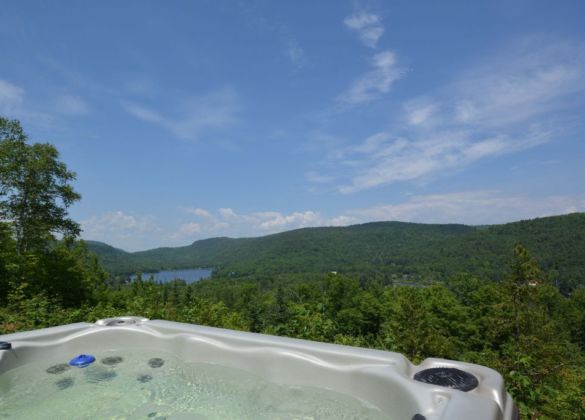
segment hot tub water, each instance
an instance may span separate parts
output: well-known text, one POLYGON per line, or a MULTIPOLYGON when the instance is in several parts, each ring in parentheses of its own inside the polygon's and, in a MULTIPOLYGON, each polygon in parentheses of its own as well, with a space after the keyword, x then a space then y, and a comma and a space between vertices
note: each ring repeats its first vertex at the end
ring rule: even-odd
POLYGON ((29 363, 0 375, 0 419, 45 419, 49 418, 70 419, 92 419, 97 418, 120 419, 282 419, 388 419, 379 410, 364 402, 346 395, 318 388, 304 387, 277 384, 243 371, 214 364, 184 362, 169 354, 136 350, 94 352, 97 361, 85 368, 68 367, 65 362, 75 355, 67 354, 60 360, 29 363))

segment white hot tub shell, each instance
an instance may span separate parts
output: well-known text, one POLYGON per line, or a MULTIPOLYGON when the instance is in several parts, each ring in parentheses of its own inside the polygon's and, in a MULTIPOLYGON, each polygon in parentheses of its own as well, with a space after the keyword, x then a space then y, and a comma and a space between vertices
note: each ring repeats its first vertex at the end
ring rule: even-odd
POLYGON ((327 389, 362 400, 376 407, 393 419, 435 420, 439 419, 512 420, 517 419, 517 411, 513 401, 505 389, 501 375, 492 369, 477 365, 441 359, 428 359, 419 365, 413 365, 402 355, 397 353, 301 340, 158 320, 149 320, 138 317, 122 317, 102 320, 95 323, 79 323, 1 336, 0 341, 11 343, 12 349, 0 351, 0 374, 25 364, 62 355, 70 358, 82 353, 126 349, 149 349, 169 353, 185 361, 217 364, 250 372, 272 382, 296 386, 307 386, 327 389), (437 367, 458 369, 474 376, 477 380, 477 386, 467 392, 442 386, 419 382, 413 378, 419 372, 437 367))

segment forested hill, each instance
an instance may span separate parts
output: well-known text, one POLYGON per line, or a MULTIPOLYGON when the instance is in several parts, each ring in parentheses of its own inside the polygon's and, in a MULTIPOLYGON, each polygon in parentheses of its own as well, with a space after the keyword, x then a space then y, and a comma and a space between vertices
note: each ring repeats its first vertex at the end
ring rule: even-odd
POLYGON ((140 271, 153 271, 164 269, 198 267, 214 267, 218 274, 232 273, 236 276, 336 272, 402 282, 406 281, 441 279, 463 272, 494 279, 500 278, 511 257, 514 244, 521 243, 529 249, 554 281, 559 281, 563 288, 585 283, 585 213, 542 218, 499 225, 476 227, 451 224, 447 225, 394 222, 379 222, 343 227, 306 228, 255 238, 215 238, 197 241, 187 247, 159 248, 141 252, 129 253, 98 242, 88 241, 90 249, 97 254, 105 267, 111 274, 125 274, 140 271))

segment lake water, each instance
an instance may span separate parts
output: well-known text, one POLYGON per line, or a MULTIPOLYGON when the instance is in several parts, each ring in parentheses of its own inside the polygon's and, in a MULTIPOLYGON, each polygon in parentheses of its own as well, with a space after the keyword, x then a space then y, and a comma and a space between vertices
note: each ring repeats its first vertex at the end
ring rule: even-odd
MULTIPOLYGON (((211 277, 212 273, 212 269, 200 268, 192 268, 194 269, 172 270, 165 270, 154 273, 142 273, 142 280, 148 280, 152 275, 156 283, 166 283, 176 279, 184 280, 187 283, 191 283, 211 277)), ((135 280, 136 275, 131 276, 131 280, 135 280)))

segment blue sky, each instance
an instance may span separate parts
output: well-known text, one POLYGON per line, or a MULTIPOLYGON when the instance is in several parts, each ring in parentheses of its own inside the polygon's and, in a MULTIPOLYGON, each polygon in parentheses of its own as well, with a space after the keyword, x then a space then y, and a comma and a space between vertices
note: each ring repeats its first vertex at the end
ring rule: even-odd
POLYGON ((585 210, 585 26, 583 1, 345 1, 134 1, 110 1, 2 2, 0 16, 0 115, 20 119, 32 140, 55 143, 69 167, 77 173, 76 189, 84 196, 71 210, 72 217, 82 223, 84 238, 104 241, 127 250, 186 244, 198 239, 217 236, 257 236, 305 226, 344 225, 376 220, 484 224, 585 210))

